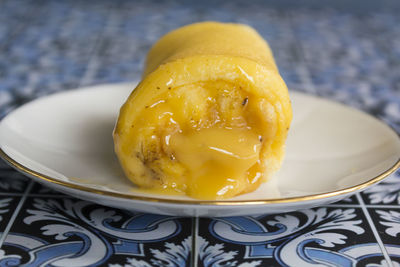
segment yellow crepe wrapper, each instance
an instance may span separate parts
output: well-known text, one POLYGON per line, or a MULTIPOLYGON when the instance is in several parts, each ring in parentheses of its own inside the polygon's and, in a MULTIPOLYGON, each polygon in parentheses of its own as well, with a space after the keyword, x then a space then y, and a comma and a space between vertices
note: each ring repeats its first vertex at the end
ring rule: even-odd
POLYGON ((287 88, 279 73, 270 49, 267 44, 253 28, 244 25, 209 22, 204 22, 181 27, 167 34, 155 43, 148 54, 142 81, 138 85, 121 108, 114 134, 115 151, 127 177, 140 187, 167 193, 175 192, 199 199, 225 199, 257 189, 261 183, 267 180, 280 168, 284 155, 284 145, 292 117, 291 105, 287 88))

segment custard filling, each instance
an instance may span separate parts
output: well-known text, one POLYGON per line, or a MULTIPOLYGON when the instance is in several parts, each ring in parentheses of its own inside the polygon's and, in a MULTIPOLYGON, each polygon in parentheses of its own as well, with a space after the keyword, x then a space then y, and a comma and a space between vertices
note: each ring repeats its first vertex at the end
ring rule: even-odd
POLYGON ((171 136, 169 141, 169 145, 177 161, 181 162, 187 171, 187 177, 191 184, 186 193, 197 198, 213 198, 216 196, 223 196, 236 188, 245 187, 247 172, 253 165, 257 164, 259 157, 259 152, 261 145, 258 136, 249 129, 206 128, 186 133, 177 133, 171 136))
POLYGON ((130 166, 127 175, 130 179, 141 187, 159 189, 174 190, 199 199, 223 199, 254 190, 263 180, 263 166, 260 154, 264 140, 268 135, 260 127, 259 119, 263 116, 258 113, 260 102, 255 96, 250 95, 239 85, 223 81, 212 81, 186 85, 168 90, 143 109, 129 132, 129 144, 125 146, 123 152, 131 156, 126 158, 125 166, 130 166))

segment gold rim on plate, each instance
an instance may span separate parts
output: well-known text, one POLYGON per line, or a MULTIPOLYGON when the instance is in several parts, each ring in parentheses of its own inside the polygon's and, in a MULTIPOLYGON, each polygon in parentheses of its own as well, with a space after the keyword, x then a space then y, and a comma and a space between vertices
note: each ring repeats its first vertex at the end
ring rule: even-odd
POLYGON ((187 205, 226 205, 230 206, 251 205, 274 204, 289 203, 305 201, 310 201, 319 199, 328 198, 359 191, 379 182, 397 170, 400 166, 400 157, 395 164, 388 169, 377 176, 363 183, 350 187, 335 191, 298 197, 282 198, 269 199, 251 200, 183 200, 162 198, 141 196, 107 191, 99 189, 95 189, 72 183, 59 180, 33 170, 21 164, 13 159, 4 152, 2 148, 0 148, 0 157, 4 159, 7 163, 19 171, 28 176, 36 178, 40 181, 45 181, 59 186, 63 186, 71 189, 83 191, 88 193, 97 194, 109 197, 116 197, 131 200, 164 203, 187 205))

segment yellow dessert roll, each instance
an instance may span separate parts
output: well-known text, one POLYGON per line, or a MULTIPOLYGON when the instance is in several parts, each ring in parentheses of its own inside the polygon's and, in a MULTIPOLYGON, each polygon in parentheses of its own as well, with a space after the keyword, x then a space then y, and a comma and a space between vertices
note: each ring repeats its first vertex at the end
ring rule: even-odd
POLYGON ((244 25, 206 22, 190 25, 177 29, 165 35, 153 46, 148 54, 142 81, 138 85, 121 108, 114 134, 115 150, 126 176, 141 188, 184 194, 197 199, 224 199, 255 190, 263 182, 267 180, 280 168, 284 154, 284 145, 292 117, 292 111, 287 88, 279 73, 268 45, 253 28, 244 25))

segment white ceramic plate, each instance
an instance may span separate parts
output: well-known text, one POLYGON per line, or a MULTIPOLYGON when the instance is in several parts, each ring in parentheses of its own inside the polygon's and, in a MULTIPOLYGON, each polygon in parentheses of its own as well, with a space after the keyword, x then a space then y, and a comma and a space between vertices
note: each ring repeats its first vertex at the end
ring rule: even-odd
POLYGON ((33 101, 10 113, 0 124, 0 155, 19 171, 48 186, 76 197, 107 205, 131 210, 182 216, 223 216, 246 215, 264 213, 278 213, 317 206, 337 201, 365 188, 379 182, 399 167, 400 149, 400 139, 393 130, 378 120, 364 113, 337 103, 295 92, 291 92, 294 113, 294 117, 287 143, 287 154, 282 168, 273 180, 263 185, 256 191, 223 201, 201 201, 180 196, 159 195, 141 192, 124 177, 113 151, 112 132, 120 107, 136 84, 118 84, 116 85, 105 85, 59 93, 33 101))

